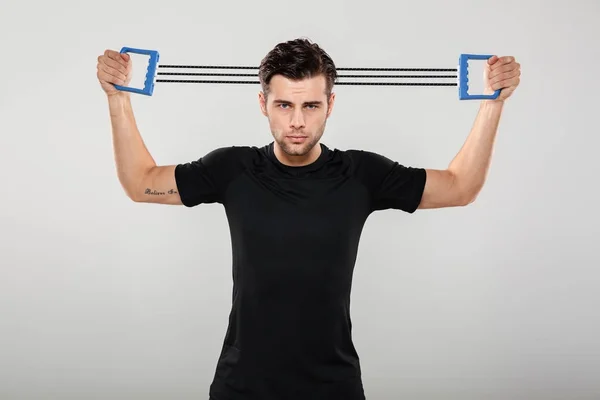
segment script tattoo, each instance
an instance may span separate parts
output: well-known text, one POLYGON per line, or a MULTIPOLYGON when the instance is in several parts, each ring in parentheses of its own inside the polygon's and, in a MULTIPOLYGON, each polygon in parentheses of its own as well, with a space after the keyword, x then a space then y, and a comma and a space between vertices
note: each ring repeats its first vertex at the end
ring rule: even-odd
POLYGON ((168 195, 175 194, 178 192, 174 189, 171 189, 167 192, 161 192, 148 188, 145 190, 145 194, 148 195, 165 195, 170 194, 168 195))

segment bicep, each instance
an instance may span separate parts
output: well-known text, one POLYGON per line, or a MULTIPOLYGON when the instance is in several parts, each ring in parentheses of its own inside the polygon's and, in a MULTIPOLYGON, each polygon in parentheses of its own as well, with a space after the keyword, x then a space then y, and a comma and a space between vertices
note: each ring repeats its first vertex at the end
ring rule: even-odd
POLYGON ((176 165, 167 165, 165 166, 155 166, 147 170, 144 174, 136 191, 136 195, 133 199, 137 202, 176 205, 183 205, 181 200, 175 177, 175 171, 176 165))
POLYGON ((460 186, 456 176, 451 170, 426 169, 426 180, 422 198, 418 209, 428 209, 463 206, 468 203, 460 186))

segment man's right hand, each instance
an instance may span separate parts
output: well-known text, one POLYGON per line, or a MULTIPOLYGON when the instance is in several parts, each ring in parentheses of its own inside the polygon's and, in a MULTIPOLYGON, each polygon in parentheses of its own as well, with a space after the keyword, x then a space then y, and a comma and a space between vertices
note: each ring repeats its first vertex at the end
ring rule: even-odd
POLYGON ((108 96, 118 94, 123 92, 115 88, 113 85, 127 86, 130 82, 132 77, 132 62, 129 54, 111 50, 106 50, 103 55, 98 57, 97 74, 100 84, 102 88, 108 96))

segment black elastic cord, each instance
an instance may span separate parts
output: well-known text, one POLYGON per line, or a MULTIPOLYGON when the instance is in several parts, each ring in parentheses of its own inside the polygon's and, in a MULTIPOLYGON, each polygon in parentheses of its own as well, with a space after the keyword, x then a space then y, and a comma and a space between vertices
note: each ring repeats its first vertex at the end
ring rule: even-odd
MULTIPOLYGON (((457 86, 456 82, 449 83, 407 82, 352 82, 336 81, 335 85, 372 86, 457 86)), ((335 69, 338 71, 393 71, 416 72, 457 72, 457 69, 449 68, 380 68, 376 67, 370 68, 355 68, 344 67, 335 69)), ((218 69, 241 70, 258 70, 258 67, 243 66, 211 65, 157 65, 161 69, 218 69)), ((338 75, 338 78, 413 78, 417 79, 426 78, 443 78, 456 79, 457 75, 338 75)), ((259 84, 259 81, 216 80, 191 80, 169 79, 157 79, 156 82, 161 83, 210 83, 233 84, 259 84)), ((157 75, 178 76, 209 76, 232 77, 257 77, 258 73, 252 74, 240 74, 208 73, 158 72, 157 75)))
MULTIPOLYGON (((457 83, 432 83, 410 82, 336 82, 334 86, 347 85, 379 86, 457 86, 457 83)), ((157 79, 156 82, 167 83, 210 83, 233 84, 259 84, 259 81, 226 81, 204 80, 173 80, 157 79)))
MULTIPOLYGON (((390 75, 338 75, 339 78, 452 78, 456 79, 458 77, 455 75, 390 75)), ((257 77, 257 74, 232 74, 210 73, 170 73, 160 72, 156 75, 179 76, 209 76, 244 77, 257 77)))
MULTIPOLYGON (((451 69, 453 68, 377 68, 353 68, 343 67, 341 68, 336 68, 337 71, 414 71, 445 72, 457 72, 457 68, 451 69)), ((176 65, 160 65, 159 63, 158 68, 196 69, 254 69, 258 70, 260 67, 240 66, 212 66, 176 65)))

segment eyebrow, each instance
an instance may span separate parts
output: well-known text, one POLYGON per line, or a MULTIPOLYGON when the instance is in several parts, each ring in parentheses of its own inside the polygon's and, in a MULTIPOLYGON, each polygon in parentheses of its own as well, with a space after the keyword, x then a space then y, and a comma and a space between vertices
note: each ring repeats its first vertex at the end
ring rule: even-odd
MULTIPOLYGON (((290 101, 289 101, 281 99, 277 99, 272 102, 275 104, 294 104, 290 101)), ((304 102, 303 105, 321 105, 324 103, 321 101, 307 101, 309 102, 304 102)))

